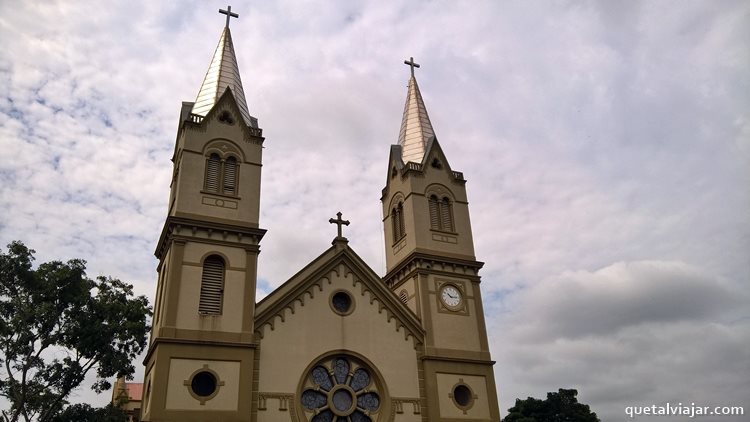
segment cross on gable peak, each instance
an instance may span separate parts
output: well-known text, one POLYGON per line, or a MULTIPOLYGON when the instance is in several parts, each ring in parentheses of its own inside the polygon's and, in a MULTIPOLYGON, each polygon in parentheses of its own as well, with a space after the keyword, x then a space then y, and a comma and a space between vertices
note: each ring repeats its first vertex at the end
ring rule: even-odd
POLYGON ((330 224, 336 224, 338 227, 336 240, 346 240, 346 239, 342 234, 342 225, 347 225, 347 226, 351 223, 347 220, 344 220, 341 218, 343 213, 339 212, 337 213, 337 217, 336 219, 330 218, 329 221, 330 224))

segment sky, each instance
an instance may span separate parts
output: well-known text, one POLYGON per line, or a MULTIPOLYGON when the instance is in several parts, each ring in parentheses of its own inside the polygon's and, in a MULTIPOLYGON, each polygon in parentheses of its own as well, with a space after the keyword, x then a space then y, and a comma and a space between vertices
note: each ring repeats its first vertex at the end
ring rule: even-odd
MULTIPOLYGON (((625 407, 681 403, 711 406, 742 406, 750 413, 750 91, 750 1, 596 1, 283 1, 233 3, 232 33, 248 105, 265 133, 260 226, 268 230, 260 246, 258 293, 260 299, 329 247, 336 229, 327 222, 339 210, 352 224, 344 229, 352 247, 379 274, 386 272, 380 194, 387 178, 389 146, 397 141, 410 71, 402 62, 412 56, 421 66, 416 73, 431 121, 451 166, 466 176, 477 259, 484 262, 481 285, 502 415, 518 398, 541 397, 560 388, 574 388, 603 420, 625 420, 625 407)), ((83 1, 0 1, 0 248, 18 239, 37 251, 37 262, 84 257, 90 276, 108 274, 134 284, 136 292, 154 298, 157 262, 153 254, 167 210, 172 155, 181 101, 194 101, 224 24, 218 1, 83 1)), ((110 399, 81 387, 72 399, 102 405, 110 399)), ((700 420, 732 421, 732 416, 700 420)))

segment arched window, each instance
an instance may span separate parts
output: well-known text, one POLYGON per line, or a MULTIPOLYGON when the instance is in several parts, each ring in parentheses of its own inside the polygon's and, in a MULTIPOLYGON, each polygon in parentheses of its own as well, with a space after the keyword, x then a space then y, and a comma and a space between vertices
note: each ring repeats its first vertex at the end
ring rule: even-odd
POLYGON ((237 159, 233 155, 223 160, 217 153, 213 153, 206 159, 206 171, 204 187, 205 191, 218 194, 229 195, 236 195, 238 190, 238 179, 239 167, 237 159))
POLYGON ((233 157, 228 157, 224 163, 223 188, 223 193, 225 194, 232 195, 236 194, 237 160, 233 157))
POLYGON ((431 195, 429 198, 429 208, 431 229, 452 232, 454 229, 452 211, 452 205, 450 201, 447 197, 440 199, 435 195, 431 195))
POLYGON ((394 242, 398 241, 405 235, 405 231, 403 209, 403 203, 399 202, 399 204, 391 211, 391 216, 393 231, 394 242))
POLYGON ((219 155, 214 153, 207 159, 206 169, 205 184, 205 190, 212 192, 218 192, 219 188, 219 184, 221 169, 221 161, 219 155))
POLYGON ((211 255, 204 261, 202 274, 200 294, 199 309, 199 314, 211 314, 218 315, 222 313, 222 304, 224 288, 224 279, 225 265, 223 259, 215 255, 211 255))

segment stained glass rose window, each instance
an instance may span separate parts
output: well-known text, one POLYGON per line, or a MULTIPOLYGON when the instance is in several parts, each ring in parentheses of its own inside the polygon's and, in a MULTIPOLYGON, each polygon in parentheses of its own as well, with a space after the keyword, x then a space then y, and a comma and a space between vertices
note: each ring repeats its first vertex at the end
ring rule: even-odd
POLYGON ((312 367, 304 380, 300 400, 306 420, 313 422, 375 422, 381 409, 381 391, 373 378, 373 373, 358 360, 347 356, 336 356, 326 358, 312 367))

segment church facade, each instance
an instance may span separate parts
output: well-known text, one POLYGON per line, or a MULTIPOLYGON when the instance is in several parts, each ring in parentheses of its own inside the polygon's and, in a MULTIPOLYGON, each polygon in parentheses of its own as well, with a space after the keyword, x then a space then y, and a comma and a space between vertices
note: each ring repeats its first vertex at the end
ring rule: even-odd
POLYGON ((167 217, 155 253, 159 261, 153 324, 143 384, 142 421, 376 422, 393 421, 500 421, 498 405, 482 305, 479 271, 483 264, 475 259, 464 175, 452 170, 434 133, 413 70, 419 66, 410 59, 411 74, 398 144, 390 146, 385 186, 381 192, 387 270, 384 276, 378 275, 351 249, 341 231, 341 215, 330 221, 339 225, 339 234, 328 249, 262 300, 256 301, 256 278, 260 244, 265 232, 259 221, 263 132, 247 106, 228 22, 233 13, 228 9, 226 24, 195 102, 183 102, 173 158, 173 172, 167 217))

